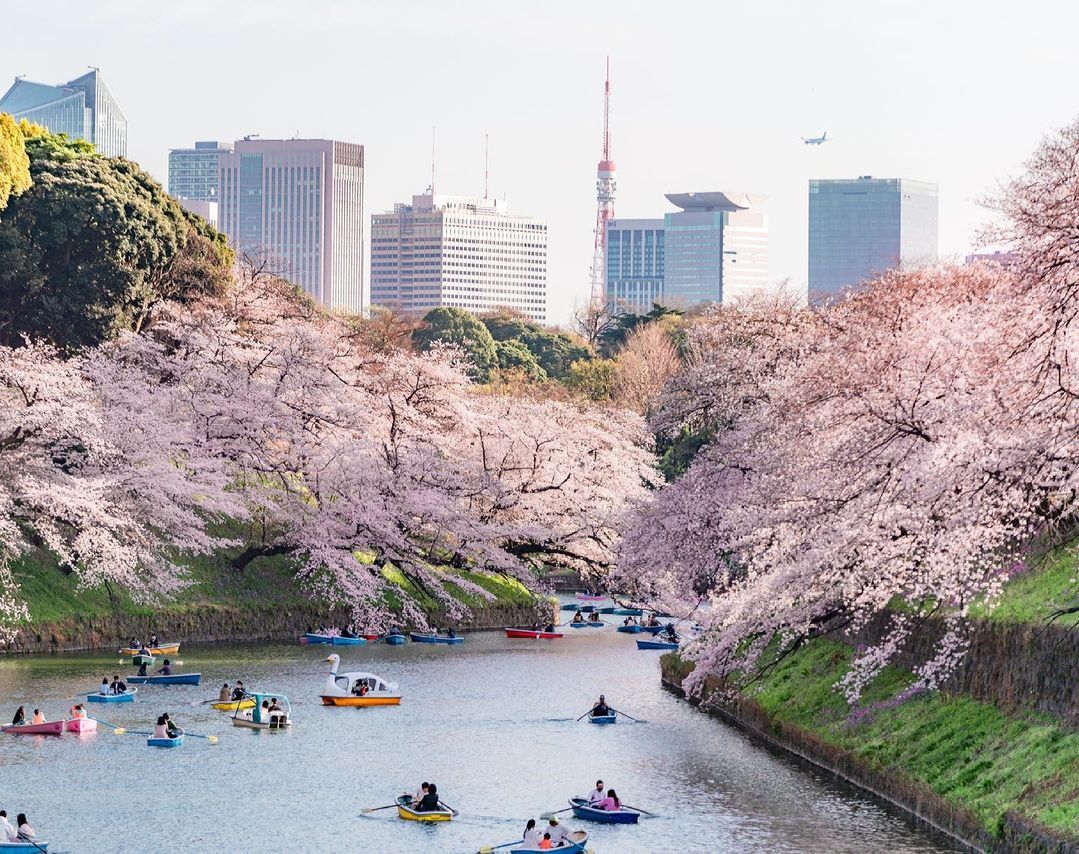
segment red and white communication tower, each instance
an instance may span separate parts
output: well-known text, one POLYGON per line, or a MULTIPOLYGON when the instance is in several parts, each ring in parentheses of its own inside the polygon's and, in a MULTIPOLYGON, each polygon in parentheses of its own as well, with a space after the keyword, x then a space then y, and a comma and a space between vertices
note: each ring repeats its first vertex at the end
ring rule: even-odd
POLYGON ((604 95, 603 130, 603 142, 602 159, 598 162, 596 187, 597 191, 597 211, 594 238, 594 255, 592 267, 591 296, 594 305, 604 305, 606 301, 606 274, 607 222, 614 217, 614 203, 616 191, 615 164, 611 159, 609 121, 610 89, 609 58, 608 56, 604 95))

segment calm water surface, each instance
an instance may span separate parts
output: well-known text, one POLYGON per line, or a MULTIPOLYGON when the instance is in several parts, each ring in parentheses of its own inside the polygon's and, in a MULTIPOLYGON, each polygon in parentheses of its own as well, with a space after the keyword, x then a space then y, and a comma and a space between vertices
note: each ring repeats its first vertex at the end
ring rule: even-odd
MULTIPOLYGON (((563 806, 601 777, 627 803, 661 814, 636 826, 608 827, 568 821, 591 832, 589 847, 599 854, 630 852, 935 852, 960 850, 852 790, 778 757, 660 688, 657 653, 636 651, 633 637, 608 629, 567 630, 565 641, 512 641, 492 632, 469 635, 462 646, 337 647, 343 670, 369 670, 401 684, 402 706, 359 710, 321 707, 318 697, 329 647, 273 646, 183 647, 181 670, 202 672, 202 686, 141 686, 136 703, 90 706, 90 713, 127 728, 147 729, 164 710, 190 731, 218 735, 219 744, 189 738, 178 751, 148 748, 144 736, 111 732, 56 738, 0 736, 0 808, 25 813, 56 852, 333 852, 467 852, 519 838, 526 819, 563 806), (232 728, 227 715, 198 704, 238 677, 251 687, 288 694, 296 726, 289 732, 256 732, 232 728), (421 780, 435 781, 444 800, 462 813, 453 823, 429 826, 399 820, 392 809, 361 817, 360 809, 391 803, 398 792, 415 789, 421 780), (573 721, 602 690, 613 705, 649 722, 601 727, 573 721)), ((0 659, 0 716, 8 723, 17 705, 40 706, 49 719, 62 718, 78 693, 94 690, 103 674, 116 672, 118 655, 0 659)))

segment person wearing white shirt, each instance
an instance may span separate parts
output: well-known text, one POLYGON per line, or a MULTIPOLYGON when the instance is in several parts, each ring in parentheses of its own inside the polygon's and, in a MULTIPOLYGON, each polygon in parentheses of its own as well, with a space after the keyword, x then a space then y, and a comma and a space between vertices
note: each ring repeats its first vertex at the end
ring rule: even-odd
POLYGON ((13 842, 17 841, 17 831, 8 820, 6 810, 0 810, 0 841, 7 842, 13 842))
POLYGON ((564 839, 569 835, 568 829, 560 824, 557 818, 553 817, 549 821, 549 825, 545 830, 550 836, 553 849, 559 847, 564 839))
POLYGON ((19 814, 17 820, 18 830, 15 841, 36 841, 37 837, 25 814, 19 814))
POLYGON ((602 780, 597 780, 595 788, 588 794, 588 802, 590 806, 606 797, 604 790, 604 784, 602 780))
POLYGON ((535 819, 529 819, 526 826, 523 836, 523 840, 520 848, 527 850, 533 850, 538 849, 542 838, 540 829, 537 826, 535 819))

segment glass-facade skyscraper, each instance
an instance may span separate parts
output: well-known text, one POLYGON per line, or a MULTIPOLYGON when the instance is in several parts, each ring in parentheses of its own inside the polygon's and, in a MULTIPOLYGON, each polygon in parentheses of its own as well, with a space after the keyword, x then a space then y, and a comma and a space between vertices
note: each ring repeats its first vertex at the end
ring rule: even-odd
POLYGON ((614 312, 647 313, 655 303, 663 303, 665 261, 664 254, 664 219, 612 219, 607 222, 606 282, 608 304, 614 312))
POLYGON ((664 215, 665 244, 663 304, 684 308, 707 303, 725 303, 768 290, 768 219, 763 209, 768 197, 732 192, 666 194, 666 199, 682 210, 664 215))
POLYGON ((855 179, 814 179, 809 182, 809 289, 811 298, 837 293, 892 268, 936 262, 938 255, 938 192, 935 184, 905 179, 884 179, 863 176, 855 179))
POLYGON ((236 249, 265 256, 278 274, 294 283, 325 306, 360 313, 368 308, 363 279, 364 206, 364 147, 358 144, 318 139, 267 140, 248 138, 236 142, 232 151, 219 152, 218 204, 219 226, 236 249))
POLYGON ((232 150, 232 143, 213 141, 196 141, 193 148, 171 149, 169 153, 168 176, 168 188, 170 195, 177 198, 208 201, 218 201, 218 184, 219 160, 221 155, 232 150))
POLYGON ((411 204, 396 204, 393 211, 371 216, 371 303, 411 314, 423 314, 436 307, 457 307, 476 313, 510 307, 539 323, 546 323, 547 225, 530 217, 511 214, 504 199, 444 195, 429 193, 413 196, 411 204))
POLYGON ((52 132, 92 142, 101 154, 111 157, 127 157, 127 120, 103 82, 99 71, 95 69, 77 78, 55 86, 37 83, 18 78, 0 100, 0 111, 42 125, 52 132))

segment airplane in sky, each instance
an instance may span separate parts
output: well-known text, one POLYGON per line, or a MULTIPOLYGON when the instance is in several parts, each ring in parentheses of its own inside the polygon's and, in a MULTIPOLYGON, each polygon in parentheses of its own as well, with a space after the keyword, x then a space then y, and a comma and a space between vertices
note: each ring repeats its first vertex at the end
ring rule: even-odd
POLYGON ((826 142, 830 141, 827 137, 827 132, 826 130, 822 136, 814 138, 808 138, 802 137, 802 141, 807 145, 821 145, 826 142))

